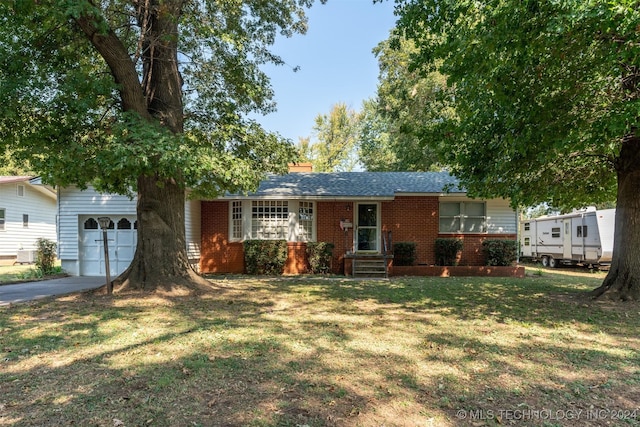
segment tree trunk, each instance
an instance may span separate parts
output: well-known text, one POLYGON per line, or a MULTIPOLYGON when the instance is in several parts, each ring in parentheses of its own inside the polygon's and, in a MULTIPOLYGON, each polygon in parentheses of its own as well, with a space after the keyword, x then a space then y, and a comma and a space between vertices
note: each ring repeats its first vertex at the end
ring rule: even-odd
POLYGON ((133 290, 153 291, 158 290, 170 292, 179 289, 208 289, 208 282, 202 278, 192 269, 187 256, 185 232, 185 191, 174 182, 162 182, 160 187, 156 177, 139 177, 138 184, 137 216, 138 220, 138 240, 134 258, 130 266, 116 281, 116 291, 133 290))
MULTIPOLYGON (((138 80, 137 68, 123 44, 113 31, 101 31, 100 26, 101 21, 93 16, 82 16, 75 21, 107 63, 115 79, 119 84, 123 110, 135 112, 142 118, 156 122, 176 134, 183 133, 183 121, 182 82, 178 65, 178 24, 182 9, 183 0, 136 2, 136 11, 141 33, 142 59, 142 81, 138 80)), ((204 289, 209 283, 196 274, 188 262, 185 235, 185 192, 181 177, 163 178, 156 176, 140 176, 137 180, 138 200, 137 204, 138 240, 136 251, 130 267, 115 280, 115 291, 132 290, 152 291, 157 290, 173 291, 177 288, 204 289)))
POLYGON ((590 293, 596 298, 616 300, 640 300, 640 197, 639 193, 640 189, 640 138, 632 134, 623 142, 617 165, 617 172, 618 184, 613 255, 611 267, 602 285, 590 293))

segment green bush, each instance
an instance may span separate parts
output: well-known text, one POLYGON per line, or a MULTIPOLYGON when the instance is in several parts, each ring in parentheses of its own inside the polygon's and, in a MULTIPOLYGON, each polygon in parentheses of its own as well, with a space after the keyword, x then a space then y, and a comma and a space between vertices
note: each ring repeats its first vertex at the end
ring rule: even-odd
POLYGON ((513 240, 499 239, 493 240, 485 240, 482 244, 482 248, 485 259, 485 265, 490 266, 510 266, 517 258, 517 242, 513 240))
POLYGON ((245 266, 247 274, 275 274, 279 275, 283 273, 288 253, 287 242, 283 240, 248 240, 243 243, 245 266))
POLYGON ((451 238, 439 238, 435 240, 435 246, 436 264, 440 266, 453 266, 457 265, 457 260, 459 253, 461 253, 463 246, 463 242, 461 239, 451 238))
POLYGON ((56 243, 50 240, 42 238, 38 238, 36 242, 37 253, 36 260, 36 267, 41 270, 44 275, 49 275, 55 273, 54 266, 56 259, 56 243))
POLYGON ((333 243, 325 242, 308 242, 306 246, 306 253, 309 266, 309 272, 313 274, 325 274, 331 272, 331 262, 333 253, 334 245, 333 243))
POLYGON ((398 242, 393 244, 393 256, 394 254, 393 264, 397 266, 409 266, 413 265, 416 259, 416 242, 398 242))

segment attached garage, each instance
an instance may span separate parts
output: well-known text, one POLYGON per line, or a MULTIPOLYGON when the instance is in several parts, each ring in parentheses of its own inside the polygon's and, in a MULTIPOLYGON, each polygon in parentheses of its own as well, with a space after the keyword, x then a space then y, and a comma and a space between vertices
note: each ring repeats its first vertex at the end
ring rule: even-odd
MULTIPOLYGON (((109 253, 110 274, 113 278, 123 272, 130 264, 133 259, 137 242, 137 221, 135 216, 127 215, 110 215, 111 220, 107 232, 107 238, 109 253)), ((105 276, 105 265, 103 243, 103 233, 98 224, 97 218, 90 216, 80 216, 80 239, 79 247, 80 269, 80 276, 105 276)))
MULTIPOLYGON (((113 278, 125 271, 133 259, 137 243, 136 198, 131 199, 125 196, 99 193, 90 187, 85 190, 70 187, 58 189, 58 252, 62 267, 69 274, 75 276, 105 276, 105 266, 102 231, 97 218, 106 217, 111 219, 107 232, 109 253, 110 273, 113 278)), ((200 255, 200 201, 188 201, 185 205, 185 226, 188 256, 193 264, 197 266, 200 255)))

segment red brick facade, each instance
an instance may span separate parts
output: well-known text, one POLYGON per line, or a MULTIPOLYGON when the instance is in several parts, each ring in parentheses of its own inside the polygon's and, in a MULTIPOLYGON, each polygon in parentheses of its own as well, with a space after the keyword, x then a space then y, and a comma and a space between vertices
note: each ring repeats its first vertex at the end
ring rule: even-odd
MULTIPOLYGON (((435 239, 440 237, 447 238, 453 237, 463 239, 463 251, 458 264, 462 266, 480 266, 484 264, 481 248, 483 240, 500 238, 516 240, 516 234, 462 234, 456 235, 439 233, 439 198, 434 196, 400 196, 391 201, 380 202, 381 231, 392 232, 392 242, 416 242, 416 265, 433 265, 435 261, 435 239)), ((229 201, 209 201, 201 203, 202 235, 200 267, 202 273, 242 273, 244 269, 242 243, 229 242, 229 201)), ((316 240, 320 242, 329 242, 334 244, 332 271, 339 274, 344 273, 344 262, 343 257, 347 250, 353 250, 353 227, 343 231, 340 227, 340 220, 355 220, 354 215, 355 203, 345 201, 333 201, 329 202, 317 201, 316 206, 316 240)), ((285 274, 298 274, 306 272, 305 243, 289 243, 289 257, 285 269, 285 274)))
POLYGON ((229 201, 203 201, 201 204, 201 246, 200 271, 204 273, 244 273, 244 259, 242 243, 234 242, 229 241, 229 201))

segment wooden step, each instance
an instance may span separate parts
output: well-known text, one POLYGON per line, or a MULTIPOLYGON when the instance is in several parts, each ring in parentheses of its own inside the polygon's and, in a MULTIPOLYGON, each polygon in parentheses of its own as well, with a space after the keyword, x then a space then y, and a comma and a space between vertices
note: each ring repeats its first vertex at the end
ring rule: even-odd
POLYGON ((353 260, 353 271, 352 273, 354 278, 387 278, 388 276, 386 259, 382 256, 364 256, 360 257, 356 256, 353 260))

